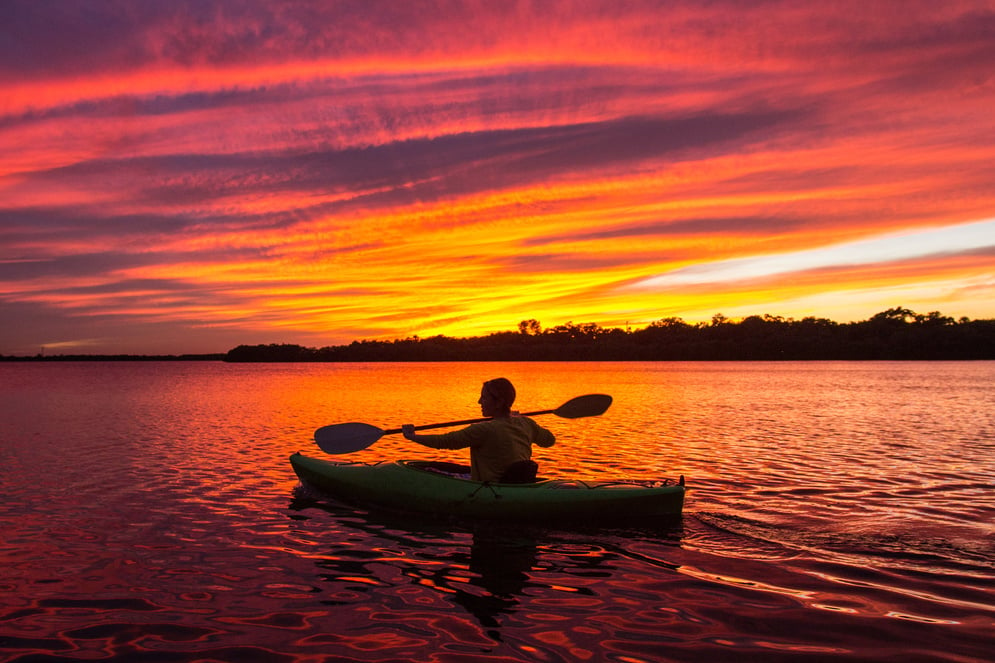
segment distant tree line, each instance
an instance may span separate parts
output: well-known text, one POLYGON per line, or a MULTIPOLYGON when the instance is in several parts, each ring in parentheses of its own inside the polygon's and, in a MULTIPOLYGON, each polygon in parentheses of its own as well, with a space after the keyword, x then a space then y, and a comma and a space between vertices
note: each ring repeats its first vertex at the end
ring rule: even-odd
POLYGON ((995 320, 952 319, 936 311, 923 315, 901 307, 889 309, 860 322, 839 323, 823 318, 807 317, 800 320, 769 315, 753 315, 735 323, 719 313, 708 323, 691 324, 677 317, 663 318, 640 330, 605 328, 593 323, 561 325, 544 330, 536 319, 522 320, 517 331, 499 332, 480 337, 460 338, 437 336, 426 338, 413 337, 388 341, 355 341, 347 345, 311 348, 291 344, 241 345, 229 351, 224 360, 234 362, 366 362, 403 361, 617 361, 764 360, 964 360, 995 359, 995 320))
POLYGON ((223 353, 205 354, 157 355, 107 354, 69 354, 45 355, 40 353, 32 356, 8 356, 0 355, 0 361, 44 361, 49 362, 72 361, 199 361, 218 361, 227 359, 227 354, 223 353))

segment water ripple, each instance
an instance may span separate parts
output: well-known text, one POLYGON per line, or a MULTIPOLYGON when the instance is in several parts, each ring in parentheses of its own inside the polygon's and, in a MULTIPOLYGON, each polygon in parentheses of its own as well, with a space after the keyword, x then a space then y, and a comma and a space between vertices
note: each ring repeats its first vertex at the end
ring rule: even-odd
MULTIPOLYGON (((985 660, 995 623, 995 507, 990 498, 995 466, 994 364, 829 364, 645 364, 324 366, 152 365, 0 365, 0 489, 5 499, 0 505, 0 659, 30 661, 75 659, 357 661, 437 660, 573 661, 750 660, 985 660), (375 513, 299 489, 285 458, 293 451, 309 449, 314 426, 359 418, 381 426, 475 416, 473 390, 495 373, 519 383, 523 402, 558 403, 578 389, 612 393, 616 402, 606 416, 582 422, 547 420, 558 436, 557 446, 538 454, 543 474, 598 479, 687 477, 690 489, 682 522, 621 528, 502 527, 375 513)), ((358 460, 438 457, 395 436, 355 455, 358 460)))

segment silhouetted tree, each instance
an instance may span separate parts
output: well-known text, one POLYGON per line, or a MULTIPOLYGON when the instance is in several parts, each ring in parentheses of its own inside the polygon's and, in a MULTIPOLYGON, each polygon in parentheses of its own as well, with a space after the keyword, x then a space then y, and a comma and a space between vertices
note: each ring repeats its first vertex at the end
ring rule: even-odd
POLYGON ((687 360, 952 359, 995 359, 995 320, 954 319, 935 311, 922 315, 898 306, 876 314, 866 321, 841 324, 824 318, 806 317, 799 321, 769 314, 748 316, 737 323, 718 313, 707 323, 690 324, 677 317, 660 318, 642 329, 604 328, 595 323, 568 323, 543 330, 535 318, 519 322, 517 332, 499 332, 482 337, 452 338, 439 335, 424 339, 415 336, 391 341, 355 341, 348 345, 311 349, 296 345, 278 344, 237 347, 227 353, 226 361, 397 361, 666 360, 687 360))
POLYGON ((522 320, 518 325, 519 332, 524 335, 537 336, 542 333, 542 329, 538 320, 534 319, 522 320))

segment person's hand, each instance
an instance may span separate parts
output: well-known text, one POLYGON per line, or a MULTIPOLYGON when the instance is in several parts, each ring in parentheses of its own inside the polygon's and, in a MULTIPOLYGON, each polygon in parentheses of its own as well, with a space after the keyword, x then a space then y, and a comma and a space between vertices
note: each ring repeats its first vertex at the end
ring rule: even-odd
POLYGON ((401 428, 403 437, 407 438, 406 439, 414 441, 415 433, 414 429, 414 425, 410 424, 404 424, 401 428))

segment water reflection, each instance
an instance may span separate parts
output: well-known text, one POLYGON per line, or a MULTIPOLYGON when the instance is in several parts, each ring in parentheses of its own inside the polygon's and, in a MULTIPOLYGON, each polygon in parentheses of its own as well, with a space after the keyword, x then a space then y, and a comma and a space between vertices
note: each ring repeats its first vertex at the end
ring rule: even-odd
MULTIPOLYGON (((583 528, 565 530, 500 523, 438 520, 423 516, 364 510, 341 504, 304 486, 299 486, 290 507, 291 518, 306 521, 316 509, 332 519, 323 523, 337 532, 313 558, 322 581, 331 585, 321 602, 327 605, 346 605, 370 599, 369 593, 381 590, 394 594, 398 610, 421 610, 441 602, 458 607, 473 620, 475 630, 494 643, 506 641, 502 628, 510 623, 519 626, 538 617, 564 623, 565 630, 576 628, 586 614, 603 600, 591 586, 616 576, 618 560, 640 558, 640 554, 625 552, 622 542, 641 536, 666 545, 678 546, 682 530, 679 523, 643 529, 583 528), (545 614, 552 607, 578 610, 577 621, 545 614), (523 600, 531 603, 530 616, 520 616, 523 600), (364 542, 359 548, 349 545, 354 541, 364 542), (535 610, 545 604, 543 613, 535 610)), ((640 562, 648 562, 672 573, 678 566, 643 556, 640 562)), ((378 612, 377 616, 399 627, 398 617, 378 612)))
POLYGON ((525 587, 537 556, 536 541, 521 537, 510 539, 486 528, 467 529, 453 528, 415 517, 407 518, 352 510, 318 501, 305 489, 299 489, 300 496, 291 503, 290 509, 304 519, 309 509, 319 509, 333 516, 340 531, 333 549, 318 552, 315 561, 321 579, 334 587, 322 602, 327 605, 349 604, 365 599, 365 594, 376 588, 391 588, 414 607, 424 609, 440 599, 461 608, 497 641, 498 616, 515 612, 518 596, 525 587), (348 546, 351 540, 361 540, 365 543, 359 549, 348 546), (430 589, 434 600, 428 598, 420 589, 430 589))
MULTIPOLYGON (((995 362, 826 364, 608 364, 231 366, 218 364, 0 365, 0 660, 108 659, 123 660, 473 660, 484 656, 508 661, 795 659, 799 653, 850 660, 899 659, 896 642, 926 660, 988 660, 995 617, 995 504, 990 498, 995 466, 995 362), (544 475, 595 478, 687 476, 690 489, 683 523, 676 529, 590 532, 509 527, 494 529, 389 517, 323 502, 288 500, 297 482, 286 460, 291 452, 312 450, 311 433, 319 425, 358 418, 379 425, 476 417, 465 394, 496 373, 522 385, 521 402, 541 408, 582 392, 603 391, 616 397, 608 416, 577 422, 554 421, 559 443, 540 458, 544 475)), ((436 452, 386 438, 354 459, 438 458, 436 452)))
MULTIPOLYGON (((977 623, 991 608, 984 596, 963 586, 943 597, 934 593, 938 588, 927 569, 878 568, 878 560, 857 557, 838 562, 828 561, 825 536, 818 542, 809 534, 786 535, 758 520, 703 514, 688 515, 678 527, 570 530, 433 520, 352 508, 299 487, 291 512, 315 538, 300 547, 315 552, 326 605, 362 611, 365 604, 380 606, 366 611, 367 626, 354 634, 368 648, 378 637, 385 650, 397 651, 397 637, 423 641, 428 648, 482 655, 512 648, 525 657, 564 660, 602 656, 649 661, 693 656, 722 658, 734 651, 771 660, 801 655, 845 656, 874 649, 876 639, 901 637, 928 649, 930 642, 950 642, 946 632, 910 634, 903 623, 974 630, 974 641, 960 639, 961 650, 978 652, 977 623), (979 614, 965 621, 966 610, 979 614)), ((344 631, 334 640, 338 646, 353 646, 344 631)), ((847 544, 848 555, 860 554, 847 544)))

